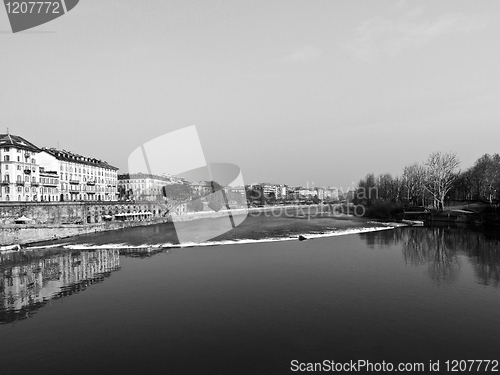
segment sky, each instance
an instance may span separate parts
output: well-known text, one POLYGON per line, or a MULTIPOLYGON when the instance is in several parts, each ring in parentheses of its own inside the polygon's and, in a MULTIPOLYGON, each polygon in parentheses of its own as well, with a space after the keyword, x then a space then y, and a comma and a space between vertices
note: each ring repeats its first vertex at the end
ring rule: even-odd
MULTIPOLYGON (((266 182, 305 186, 331 186, 347 190, 368 173, 400 175, 405 165, 424 161, 433 151, 456 152, 465 171, 484 153, 500 153, 500 1, 275 1, 184 1, 83 0, 67 14, 39 27, 12 34, 5 9, 0 8, 0 133, 18 134, 40 147, 57 147, 80 154, 100 158, 126 172, 128 156, 143 144, 172 131, 195 125, 207 162, 234 163, 240 167, 245 183, 266 182)), ((163 157, 171 161, 178 155, 166 147, 163 157)))

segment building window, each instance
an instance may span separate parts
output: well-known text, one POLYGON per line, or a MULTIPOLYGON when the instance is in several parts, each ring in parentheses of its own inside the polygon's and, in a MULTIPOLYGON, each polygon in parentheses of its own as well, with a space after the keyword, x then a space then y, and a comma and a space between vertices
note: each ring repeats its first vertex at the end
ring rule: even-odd
POLYGON ((8 155, 4 155, 4 161, 10 161, 10 156, 8 155))
POLYGON ((10 199, 9 195, 6 195, 6 201, 9 201, 10 199))
POLYGON ((4 192, 8 194, 9 192, 10 194, 10 187, 6 186, 4 190, 6 191, 4 192))
POLYGON ((19 165, 17 165, 17 170, 21 170, 21 166, 19 165))
POLYGON ((17 175, 17 181, 20 182, 21 182, 21 176, 19 175, 17 175))
POLYGON ((17 156, 17 160, 19 163, 20 159, 20 156, 17 156))
POLYGON ((36 162, 34 158, 32 158, 31 161, 32 164, 36 164, 36 162))
POLYGON ((9 182, 10 180, 9 174, 7 172, 4 176, 4 182, 9 182))

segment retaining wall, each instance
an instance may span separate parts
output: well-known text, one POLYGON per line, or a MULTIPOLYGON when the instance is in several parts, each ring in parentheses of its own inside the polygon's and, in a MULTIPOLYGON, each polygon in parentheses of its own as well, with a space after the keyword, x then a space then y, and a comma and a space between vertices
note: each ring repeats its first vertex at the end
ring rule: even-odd
POLYGON ((157 218, 157 219, 145 222, 133 221, 118 222, 120 221, 98 223, 81 225, 71 224, 64 225, 46 224, 7 224, 0 227, 0 246, 16 244, 24 244, 68 237, 84 234, 106 231, 121 229, 131 227, 152 225, 167 221, 167 218, 157 218))

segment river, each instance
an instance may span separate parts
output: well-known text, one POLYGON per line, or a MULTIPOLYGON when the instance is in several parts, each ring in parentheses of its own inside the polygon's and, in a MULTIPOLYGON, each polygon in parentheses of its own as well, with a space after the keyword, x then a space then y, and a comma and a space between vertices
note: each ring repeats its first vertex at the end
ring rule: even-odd
POLYGON ((110 373, 235 374, 287 374, 308 363, 366 361, 373 364, 423 364, 426 370, 433 364, 439 363, 439 373, 446 373, 446 360, 497 360, 500 343, 500 238, 499 233, 460 228, 436 227, 432 228, 416 227, 364 232, 379 226, 360 224, 353 230, 325 218, 310 220, 256 217, 248 219, 242 230, 211 241, 213 246, 176 246, 172 226, 136 228, 132 231, 103 233, 72 240, 70 244, 54 243, 37 251, 0 255, 0 346, 2 374, 45 373, 99 374, 110 373), (173 243, 169 248, 127 248, 144 244, 173 243), (305 241, 291 240, 298 232, 315 234, 316 238, 305 241))

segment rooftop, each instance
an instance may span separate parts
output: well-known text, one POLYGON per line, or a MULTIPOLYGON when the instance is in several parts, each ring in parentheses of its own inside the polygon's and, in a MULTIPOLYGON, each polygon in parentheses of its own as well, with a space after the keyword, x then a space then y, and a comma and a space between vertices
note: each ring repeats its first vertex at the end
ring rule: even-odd
POLYGON ((0 147, 14 147, 19 149, 23 149, 34 152, 38 152, 41 150, 33 144, 22 137, 14 135, 8 133, 6 134, 0 134, 0 147))
POLYGON ((64 150, 60 150, 53 148, 42 148, 41 150, 46 152, 52 155, 58 159, 58 160, 62 160, 72 162, 94 166, 96 166, 109 169, 118 170, 119 168, 113 166, 102 160, 73 153, 69 151, 64 150))
POLYGON ((129 173, 119 174, 118 177, 119 180, 136 179, 152 179, 164 181, 179 180, 179 181, 184 180, 184 179, 173 176, 162 176, 151 174, 149 174, 140 172, 138 173, 129 173))

